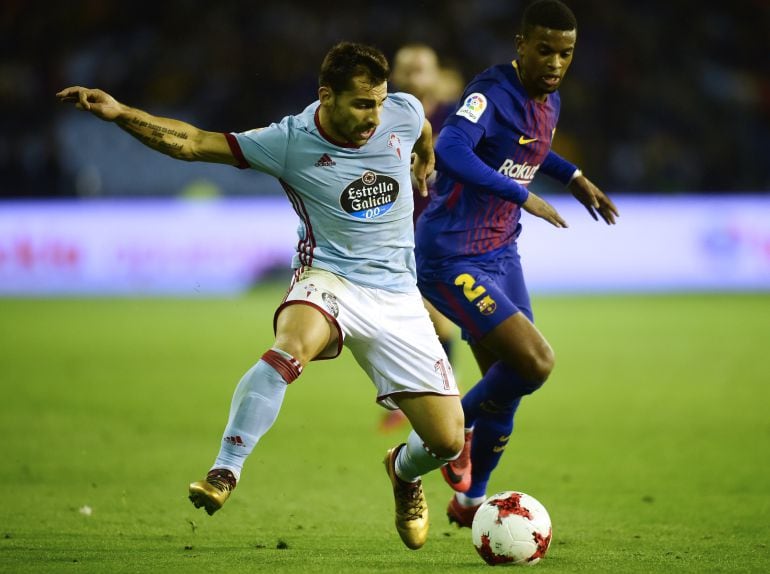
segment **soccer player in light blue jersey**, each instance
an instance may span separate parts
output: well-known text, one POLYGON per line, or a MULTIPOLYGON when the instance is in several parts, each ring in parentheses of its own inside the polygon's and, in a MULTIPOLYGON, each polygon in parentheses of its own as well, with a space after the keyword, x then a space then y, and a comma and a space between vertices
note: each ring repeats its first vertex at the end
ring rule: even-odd
POLYGON ((413 428, 406 442, 389 450, 384 461, 394 494, 396 528, 408 548, 421 548, 428 535, 428 511, 419 476, 457 457, 463 448, 463 414, 452 370, 431 323, 416 284, 410 162, 414 152, 413 172, 423 193, 427 193, 426 179, 433 169, 432 131, 419 101, 408 93, 387 93, 388 62, 378 49, 345 41, 333 47, 324 58, 319 76, 318 99, 301 112, 264 128, 238 133, 208 132, 174 119, 160 118, 122 104, 101 90, 70 86, 56 96, 117 125, 149 147, 179 160, 215 162, 264 171, 279 179, 299 219, 293 279, 286 297, 274 315, 275 343, 243 377, 235 390, 219 453, 207 477, 188 486, 191 502, 211 514, 220 509, 238 483, 246 457, 275 421, 287 388, 311 360, 336 358, 345 344, 376 386, 378 402, 386 408, 403 410, 413 428))
POLYGON ((537 0, 526 8, 517 42, 518 59, 486 70, 469 82, 457 111, 446 120, 435 143, 438 176, 433 200, 417 222, 416 243, 419 288, 438 310, 461 326, 463 338, 469 342, 483 377, 463 398, 467 442, 461 456, 441 468, 445 479, 456 492, 447 509, 450 521, 469 528, 477 507, 485 499, 488 480, 511 436, 514 415, 522 397, 535 391, 547 380, 555 361, 550 345, 534 325, 529 295, 525 283, 516 244, 521 228, 519 221, 522 209, 559 227, 568 226, 555 209, 526 188, 538 172, 561 181, 595 218, 614 225, 618 212, 612 201, 573 165, 550 150, 560 110, 559 86, 571 62, 577 38, 577 25, 573 12, 559 0, 537 0))

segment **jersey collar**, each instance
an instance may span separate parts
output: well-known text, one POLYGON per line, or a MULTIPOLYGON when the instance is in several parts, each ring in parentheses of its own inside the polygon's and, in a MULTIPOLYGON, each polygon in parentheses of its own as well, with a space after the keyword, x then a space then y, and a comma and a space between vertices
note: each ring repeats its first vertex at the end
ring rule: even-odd
POLYGON ((314 122, 321 136, 329 142, 339 147, 357 149, 361 147, 350 142, 341 142, 335 139, 325 131, 321 125, 320 120, 320 103, 315 111, 314 116, 314 122))

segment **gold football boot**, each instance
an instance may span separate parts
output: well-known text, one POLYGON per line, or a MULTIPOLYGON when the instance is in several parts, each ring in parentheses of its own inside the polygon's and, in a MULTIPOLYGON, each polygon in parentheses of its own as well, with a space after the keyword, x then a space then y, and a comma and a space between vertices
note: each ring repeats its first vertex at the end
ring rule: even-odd
POLYGON ((424 496, 421 480, 411 483, 404 481, 397 476, 395 470, 395 462, 398 451, 406 445, 402 444, 389 450, 384 460, 386 471, 392 484, 395 503, 395 522, 396 528, 404 544, 411 549, 419 549, 424 545, 427 539, 429 527, 428 510, 427 502, 424 496))
POLYGON ((236 480, 232 472, 226 469, 211 469, 204 480, 194 482, 189 485, 189 498, 196 508, 204 507, 208 514, 211 515, 222 507, 236 486, 236 480))

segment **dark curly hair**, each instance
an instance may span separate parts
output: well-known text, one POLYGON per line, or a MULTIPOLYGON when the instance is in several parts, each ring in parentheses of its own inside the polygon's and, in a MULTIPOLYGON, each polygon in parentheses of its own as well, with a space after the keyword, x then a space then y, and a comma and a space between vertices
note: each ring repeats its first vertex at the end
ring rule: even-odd
POLYGON ((378 85, 387 80, 390 74, 390 67, 387 59, 380 50, 374 47, 362 44, 350 42, 340 42, 331 48, 324 58, 319 75, 319 86, 325 86, 338 93, 350 89, 352 78, 364 75, 372 85, 378 85))
POLYGON ((559 0, 536 0, 527 6, 523 14, 521 34, 526 37, 529 31, 536 26, 557 30, 577 30, 577 23, 575 15, 568 6, 559 0))

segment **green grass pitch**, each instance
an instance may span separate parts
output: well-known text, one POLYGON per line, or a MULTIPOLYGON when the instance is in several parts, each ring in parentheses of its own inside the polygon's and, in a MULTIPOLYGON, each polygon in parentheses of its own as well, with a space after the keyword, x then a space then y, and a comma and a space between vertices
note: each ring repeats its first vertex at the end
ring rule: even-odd
MULTIPOLYGON (((444 512, 450 493, 437 472, 424 478, 432 518, 430 542, 416 553, 403 547, 394 529, 390 488, 381 463, 385 450, 405 437, 406 429, 383 435, 375 430, 382 410, 375 405, 373 389, 346 350, 338 360, 313 363, 289 390, 281 415, 247 463, 241 483, 224 509, 211 518, 185 500, 187 483, 204 475, 215 456, 235 383, 272 342, 271 316, 284 288, 264 285, 248 296, 232 299, 136 299, 0 300, 0 486, 0 572, 207 572, 356 572, 431 573, 478 572, 488 568, 473 551, 469 531, 448 526, 444 512)), ((770 294, 536 298, 534 303, 538 324, 556 349, 557 367, 546 386, 522 402, 513 439, 491 483, 491 491, 515 489, 530 493, 546 505, 554 522, 554 540, 547 557, 535 567, 542 572, 628 573, 671 572, 770 572, 770 294)), ((468 389, 478 375, 464 346, 455 361, 461 387, 468 389)))

